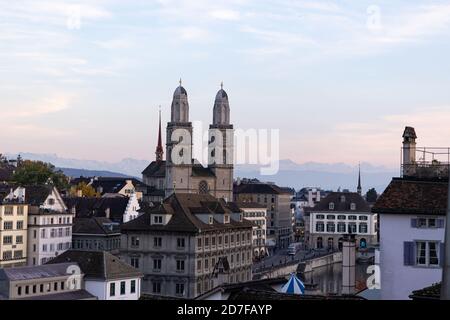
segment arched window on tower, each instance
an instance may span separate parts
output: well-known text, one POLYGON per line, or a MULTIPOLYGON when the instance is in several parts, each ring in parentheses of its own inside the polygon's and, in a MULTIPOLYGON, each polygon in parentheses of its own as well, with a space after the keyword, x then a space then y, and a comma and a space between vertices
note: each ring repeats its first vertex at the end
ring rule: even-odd
POLYGON ((208 184, 206 181, 201 181, 199 184, 199 194, 207 194, 209 193, 209 189, 208 184))

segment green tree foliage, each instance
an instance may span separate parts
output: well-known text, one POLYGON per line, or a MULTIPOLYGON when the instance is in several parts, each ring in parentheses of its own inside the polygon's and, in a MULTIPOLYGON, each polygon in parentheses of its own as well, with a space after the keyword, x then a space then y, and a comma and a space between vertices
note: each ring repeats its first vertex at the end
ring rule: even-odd
POLYGON ((66 189, 68 186, 68 177, 64 175, 62 171, 58 170, 51 164, 38 161, 24 160, 20 165, 15 171, 13 177, 13 181, 21 185, 42 185, 50 183, 56 186, 60 190, 66 189))
POLYGON ((371 188, 371 189, 367 191, 366 196, 366 201, 370 203, 375 203, 378 197, 377 190, 376 192, 375 188, 371 188))
POLYGON ((78 186, 73 186, 70 190, 70 195, 75 197, 80 196, 79 191, 81 191, 81 196, 84 197, 96 197, 96 198, 100 197, 100 194, 90 185, 84 182, 82 182, 77 185, 78 186))

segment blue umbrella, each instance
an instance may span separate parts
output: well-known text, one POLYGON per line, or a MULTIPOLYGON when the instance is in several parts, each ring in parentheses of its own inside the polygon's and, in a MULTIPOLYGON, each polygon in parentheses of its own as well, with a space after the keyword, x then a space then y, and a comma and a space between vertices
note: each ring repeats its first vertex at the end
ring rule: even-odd
POLYGON ((281 292, 289 294, 294 294, 303 295, 305 292, 305 287, 303 283, 295 274, 291 274, 291 276, 288 282, 281 288, 281 292))

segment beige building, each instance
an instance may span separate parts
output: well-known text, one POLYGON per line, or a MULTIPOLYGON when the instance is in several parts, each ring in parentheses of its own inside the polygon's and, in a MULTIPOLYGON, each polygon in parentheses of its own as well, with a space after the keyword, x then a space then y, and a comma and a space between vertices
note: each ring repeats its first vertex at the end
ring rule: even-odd
POLYGON ((294 216, 295 212, 291 208, 291 194, 287 191, 273 184, 253 182, 249 183, 245 182, 236 185, 234 192, 234 200, 240 203, 244 202, 255 203, 265 206, 267 209, 267 239, 270 241, 275 241, 275 245, 279 248, 287 248, 293 240, 294 216))
POLYGON ((162 204, 130 222, 123 225, 121 229, 122 234, 121 245, 121 258, 125 261, 141 271, 144 275, 142 286, 143 293, 156 295, 189 298, 193 298, 223 283, 236 283, 252 280, 252 236, 253 224, 244 219, 240 210, 233 210, 225 201, 217 199, 209 195, 187 194, 175 193, 166 199, 162 204))
POLYGON ((16 190, 10 189, 8 194, 4 198, 2 197, 0 204, 0 267, 13 267, 25 265, 27 257, 27 234, 28 212, 28 205, 25 201, 24 195, 25 191, 23 188, 16 188, 16 190))
POLYGON ((82 289, 84 275, 81 271, 77 263, 63 263, 52 265, 0 269, 0 300, 4 299, 11 300, 96 300, 96 297, 82 289))
POLYGON ((208 166, 205 167, 193 158, 193 126, 189 119, 189 104, 186 90, 180 85, 174 92, 171 110, 171 120, 167 125, 166 142, 167 156, 163 161, 163 153, 160 123, 158 145, 156 151, 156 159, 142 172, 144 183, 150 186, 143 198, 153 202, 160 202, 173 193, 187 193, 210 194, 215 197, 232 201, 233 193, 233 175, 234 169, 233 160, 234 152, 233 148, 234 142, 234 135, 233 126, 230 122, 230 108, 227 94, 222 88, 216 95, 213 111, 213 120, 209 130, 208 159, 208 166))
POLYGON ((27 264, 31 266, 44 264, 70 248, 72 243, 72 227, 75 214, 68 209, 58 190, 52 186, 34 186, 26 187, 26 202, 30 204, 28 218, 28 251, 27 264))

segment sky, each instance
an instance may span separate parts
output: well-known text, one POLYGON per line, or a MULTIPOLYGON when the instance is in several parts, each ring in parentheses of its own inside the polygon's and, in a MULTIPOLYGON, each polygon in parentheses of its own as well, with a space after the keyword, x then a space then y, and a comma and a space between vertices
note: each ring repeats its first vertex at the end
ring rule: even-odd
POLYGON ((402 132, 406 125, 415 126, 421 146, 450 146, 450 1, 375 1, 215 0, 126 0, 52 1, 0 0, 0 112, 1 126, 0 153, 55 153, 63 157, 109 161, 117 161, 124 158, 153 159, 157 135, 158 108, 161 104, 163 122, 169 121, 172 95, 181 78, 189 96, 190 120, 203 122, 205 129, 211 121, 214 99, 222 81, 229 97, 232 121, 237 129, 280 129, 280 158, 300 162, 365 162, 392 167, 399 165, 402 132))

